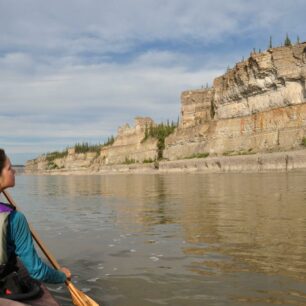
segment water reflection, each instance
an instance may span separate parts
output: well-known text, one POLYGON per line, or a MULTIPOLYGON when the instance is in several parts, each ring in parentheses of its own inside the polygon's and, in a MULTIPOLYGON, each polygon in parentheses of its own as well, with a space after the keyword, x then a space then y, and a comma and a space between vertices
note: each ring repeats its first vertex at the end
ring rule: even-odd
MULTIPOLYGON (((154 305, 158 304, 177 305, 252 305, 266 305, 270 304, 291 305, 306 304, 305 278, 306 266, 305 243, 306 237, 305 172, 274 174, 188 174, 81 176, 18 177, 18 189, 14 191, 16 198, 21 201, 25 198, 30 199, 24 208, 64 263, 75 268, 81 284, 108 305, 154 305)), ((67 296, 59 291, 64 305, 67 296)))

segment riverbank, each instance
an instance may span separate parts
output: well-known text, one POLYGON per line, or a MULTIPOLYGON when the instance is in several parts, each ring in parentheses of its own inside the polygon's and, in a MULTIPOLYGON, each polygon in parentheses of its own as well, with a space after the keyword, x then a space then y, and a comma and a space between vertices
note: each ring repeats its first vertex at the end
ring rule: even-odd
POLYGON ((211 157, 201 158, 185 159, 173 161, 161 161, 157 163, 144 163, 108 165, 100 166, 98 170, 94 171, 87 168, 75 168, 74 170, 58 169, 42 171, 38 171, 34 173, 26 171, 26 174, 51 175, 74 175, 91 174, 95 175, 123 173, 157 173, 180 172, 198 172, 211 173, 234 172, 238 173, 243 172, 259 172, 282 171, 289 171, 306 169, 306 149, 301 149, 301 150, 282 152, 266 153, 246 155, 226 156, 211 157))

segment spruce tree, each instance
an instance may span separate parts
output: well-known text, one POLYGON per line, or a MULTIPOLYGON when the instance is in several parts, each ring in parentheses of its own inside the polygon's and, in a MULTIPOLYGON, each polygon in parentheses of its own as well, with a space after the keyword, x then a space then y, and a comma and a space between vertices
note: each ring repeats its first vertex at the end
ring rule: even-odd
POLYGON ((286 37, 284 43, 285 46, 291 46, 291 44, 292 46, 291 41, 289 37, 287 32, 286 37))
POLYGON ((270 50, 272 47, 273 49, 272 42, 272 36, 270 36, 269 45, 270 50))

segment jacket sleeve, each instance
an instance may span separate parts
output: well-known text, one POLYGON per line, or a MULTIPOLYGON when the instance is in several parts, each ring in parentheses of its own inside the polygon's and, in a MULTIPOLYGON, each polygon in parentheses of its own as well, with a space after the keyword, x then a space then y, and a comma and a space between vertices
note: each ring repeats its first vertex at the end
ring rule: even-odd
POLYGON ((29 226, 25 217, 21 212, 14 211, 10 215, 10 233, 11 239, 14 244, 15 249, 15 253, 19 258, 28 271, 31 277, 37 280, 49 283, 61 283, 66 281, 66 275, 62 272, 54 269, 45 264, 38 255, 34 247, 33 242, 32 236, 30 231, 29 226))

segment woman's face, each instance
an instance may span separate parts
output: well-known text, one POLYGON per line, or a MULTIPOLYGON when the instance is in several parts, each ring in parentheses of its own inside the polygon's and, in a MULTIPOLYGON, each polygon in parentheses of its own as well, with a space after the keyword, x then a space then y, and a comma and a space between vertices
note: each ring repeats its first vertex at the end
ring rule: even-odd
POLYGON ((10 187, 14 187, 15 183, 15 170, 13 169, 9 158, 7 158, 5 162, 5 164, 0 177, 0 190, 4 190, 6 188, 10 187))

